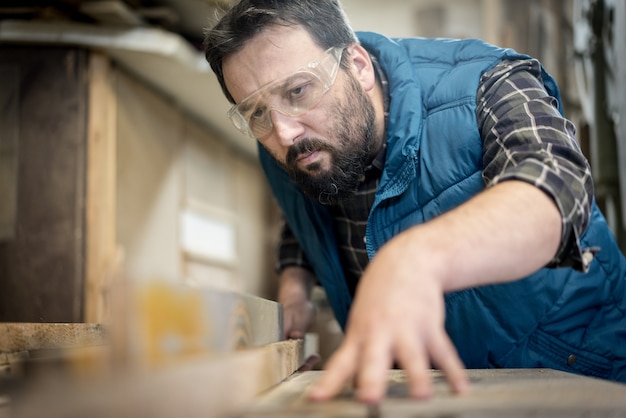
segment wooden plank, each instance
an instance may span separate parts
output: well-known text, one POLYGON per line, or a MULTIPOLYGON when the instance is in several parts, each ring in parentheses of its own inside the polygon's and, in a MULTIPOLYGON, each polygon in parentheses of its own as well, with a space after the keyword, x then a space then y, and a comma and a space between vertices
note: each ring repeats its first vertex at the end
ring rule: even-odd
POLYGON ((86 118, 86 97, 85 78, 87 53, 83 50, 71 48, 45 48, 26 46, 15 47, 3 46, 0 50, 0 65, 9 64, 19 66, 19 99, 17 213, 15 239, 0 244, 0 321, 13 322, 82 322, 83 296, 85 156, 86 118))
POLYGON ((186 286, 157 282, 141 284, 135 283, 119 288, 126 300, 121 309, 116 308, 115 319, 111 326, 113 334, 113 344, 121 355, 126 356, 124 361, 136 368, 150 369, 180 362, 204 353, 225 353, 247 348, 262 346, 280 341, 282 337, 282 310, 279 303, 249 295, 207 288, 193 288, 186 286))
POLYGON ((102 1, 88 1, 80 3, 80 12, 85 14, 91 17, 99 23, 115 26, 120 26, 124 27, 129 26, 138 26, 146 23, 125 3, 118 0, 104 0, 102 1))
POLYGON ((512 417, 522 418, 531 417, 555 417, 622 416, 626 411, 626 385, 547 369, 498 369, 493 370, 468 370, 473 387, 470 393, 460 396, 451 393, 445 381, 443 374, 437 371, 432 372, 435 388, 434 396, 429 401, 415 401, 407 397, 405 373, 398 370, 390 371, 387 398, 377 406, 368 406, 354 400, 354 390, 349 386, 334 400, 322 403, 309 402, 306 397, 307 390, 318 380, 322 371, 312 371, 294 374, 291 378, 261 397, 238 418, 282 417, 281 418, 310 416, 321 417, 397 417, 512 417))
POLYGON ((0 186, 0 195, 2 199, 0 206, 0 243, 15 239, 17 219, 18 150, 19 114, 19 66, 15 64, 0 65, 0 186))
POLYGON ((170 367, 164 367, 148 372, 117 374, 106 380, 94 380, 76 379, 74 373, 69 376, 51 376, 43 383, 30 387, 30 391, 20 394, 12 405, 14 412, 13 418, 31 417, 64 418, 68 416, 111 417, 136 417, 167 418, 181 416, 189 418, 216 418, 237 414, 261 394, 278 384, 292 374, 302 364, 303 340, 289 340, 251 349, 219 355, 201 356, 170 367))
POLYGON ((107 344, 106 332, 103 326, 98 324, 56 323, 52 324, 32 323, 0 323, 0 353, 8 353, 33 350, 66 348, 75 347, 81 347, 107 344))
POLYGON ((10 398, 7 396, 0 395, 0 418, 12 418, 11 415, 10 402, 10 398))
POLYGON ((87 139, 87 179, 86 204, 85 293, 85 306, 84 321, 90 323, 102 323, 110 320, 110 297, 112 277, 120 267, 121 257, 116 250, 116 112, 113 82, 113 74, 108 58, 92 52, 89 63, 89 101, 87 139))

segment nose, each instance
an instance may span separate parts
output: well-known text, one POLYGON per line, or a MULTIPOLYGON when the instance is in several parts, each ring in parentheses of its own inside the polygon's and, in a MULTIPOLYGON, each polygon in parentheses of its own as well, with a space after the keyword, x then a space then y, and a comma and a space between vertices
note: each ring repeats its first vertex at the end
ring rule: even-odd
POLYGON ((273 130, 281 145, 286 146, 290 146, 294 144, 298 138, 304 134, 304 126, 298 121, 296 117, 289 116, 277 110, 272 110, 270 113, 271 120, 273 125, 273 130))

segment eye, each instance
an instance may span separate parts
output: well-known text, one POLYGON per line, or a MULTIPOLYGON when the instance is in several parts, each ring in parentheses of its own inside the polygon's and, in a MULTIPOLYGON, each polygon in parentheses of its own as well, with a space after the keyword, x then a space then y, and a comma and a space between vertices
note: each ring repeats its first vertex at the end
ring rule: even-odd
POLYGON ((265 114, 265 108, 263 107, 257 107, 251 112, 249 117, 251 121, 252 120, 256 120, 263 119, 265 114))
POLYGON ((292 88, 289 91, 289 99, 292 100, 296 100, 302 97, 306 92, 309 83, 305 83, 292 88))

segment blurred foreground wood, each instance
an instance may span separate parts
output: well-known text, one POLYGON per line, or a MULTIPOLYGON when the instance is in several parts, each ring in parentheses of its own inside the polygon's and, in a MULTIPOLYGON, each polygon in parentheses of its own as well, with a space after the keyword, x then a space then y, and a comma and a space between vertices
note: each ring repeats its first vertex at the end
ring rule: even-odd
POLYGON ((34 418, 41 417, 56 418, 79 417, 101 418, 142 417, 150 418, 189 417, 205 418, 231 416, 238 413, 264 392, 277 385, 292 374, 302 362, 302 340, 290 340, 230 353, 201 356, 151 371, 115 374, 105 378, 63 373, 49 373, 12 397, 9 418, 34 418))
POLYGON ((388 396, 378 405, 365 405, 355 400, 353 387, 347 387, 334 401, 314 403, 307 400, 307 391, 320 376, 320 371, 304 371, 304 340, 282 340, 282 309, 275 302, 237 293, 162 284, 143 286, 124 285, 114 292, 112 322, 107 324, 56 324, 0 323, 0 418, 68 418, 79 417, 102 418, 167 418, 171 417, 204 418, 285 418, 294 417, 345 418, 404 417, 527 418, 626 417, 626 385, 544 369, 469 370, 472 392, 462 396, 451 395, 443 374, 432 371, 435 390, 433 398, 425 402, 408 399, 404 371, 390 370, 388 396), (10 380, 2 379, 2 375, 14 375, 10 380))
MULTIPOLYGON (((387 397, 377 406, 369 406, 355 401, 353 387, 347 387, 335 400, 316 404, 307 400, 307 391, 323 372, 297 370, 303 363, 303 340, 288 340, 239 349, 233 351, 204 353, 143 367, 113 368, 110 346, 100 345, 62 349, 63 355, 41 356, 46 350, 30 355, 35 378, 21 390, 3 396, 0 389, 0 418, 71 417, 109 418, 134 417, 158 418, 163 417, 267 418, 312 417, 326 418, 423 417, 491 418, 496 417, 530 418, 622 417, 626 416, 626 385, 547 369, 520 369, 470 370, 471 392, 461 397, 450 393, 444 375, 436 370, 432 372, 435 390, 433 398, 427 401, 416 401, 408 398, 404 371, 390 370, 387 397)), ((57 324, 64 330, 57 335, 70 336, 70 340, 77 341, 68 324, 57 324)), ((94 329, 76 324, 86 329, 94 342, 94 329)))
POLYGON ((320 371, 297 373, 262 397, 237 418, 288 418, 292 417, 355 418, 415 418, 419 417, 442 418, 493 418, 497 417, 516 418, 626 417, 626 385, 545 369, 496 369, 491 370, 469 370, 472 388, 470 393, 460 396, 452 394, 448 388, 443 375, 437 371, 432 371, 435 387, 435 395, 429 401, 416 401, 407 397, 405 372, 397 370, 390 371, 387 398, 378 405, 370 406, 354 401, 354 389, 348 388, 338 397, 330 402, 316 403, 306 400, 306 392, 320 376, 320 371))
POLYGON ((282 341, 282 309, 278 303, 250 295, 204 288, 153 283, 147 285, 124 285, 115 290, 111 324, 72 324, 0 323, 0 402, 0 418, 137 417, 221 417, 238 413, 260 395, 289 377, 304 363, 304 340, 282 341))

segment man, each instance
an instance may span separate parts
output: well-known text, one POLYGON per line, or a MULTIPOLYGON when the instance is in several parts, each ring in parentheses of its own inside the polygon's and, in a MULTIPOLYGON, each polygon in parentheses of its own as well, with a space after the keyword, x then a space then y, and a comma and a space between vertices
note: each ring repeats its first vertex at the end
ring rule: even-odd
POLYGON ((385 395, 387 370, 395 363, 406 370, 410 395, 425 399, 433 392, 429 371, 431 365, 444 371, 453 390, 460 393, 469 387, 464 368, 511 367, 548 367, 626 382, 626 263, 593 200, 593 187, 588 165, 577 145, 572 124, 562 116, 558 87, 535 59, 473 40, 390 39, 374 33, 354 34, 337 0, 243 0, 235 4, 207 34, 206 56, 232 106, 229 116, 240 130, 258 140, 260 160, 286 221, 280 253, 280 301, 284 306, 286 336, 301 337, 314 317, 308 295, 316 280, 324 287, 339 323, 345 328, 345 337, 310 396, 319 401, 333 397, 355 376, 359 400, 376 403, 385 395))

